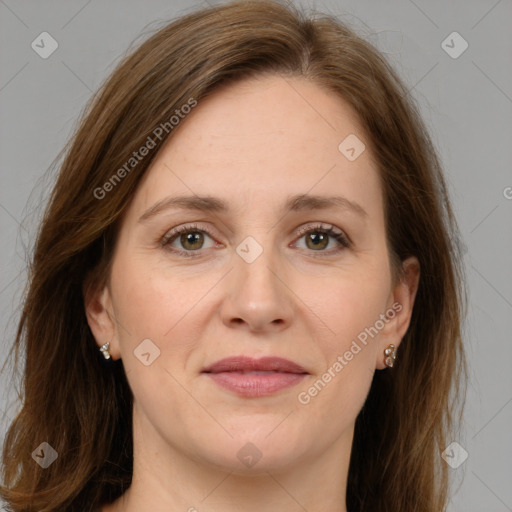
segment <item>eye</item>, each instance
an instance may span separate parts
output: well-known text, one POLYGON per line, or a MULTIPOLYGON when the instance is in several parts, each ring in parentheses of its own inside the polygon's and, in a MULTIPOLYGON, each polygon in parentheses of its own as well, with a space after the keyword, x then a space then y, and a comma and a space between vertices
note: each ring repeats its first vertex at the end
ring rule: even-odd
MULTIPOLYGON (((321 224, 309 224, 299 230, 299 240, 305 236, 306 248, 319 254, 314 256, 326 256, 334 254, 351 247, 351 242, 340 229, 339 231, 331 225, 326 227, 321 224), (330 239, 334 239, 339 246, 328 251, 324 250, 329 244, 330 239)), ((215 246, 204 247, 205 237, 212 239, 212 235, 208 229, 194 225, 184 225, 174 229, 165 235, 161 241, 161 245, 171 251, 185 257, 196 257, 201 256, 201 249, 207 249, 215 246), (179 244, 181 248, 174 245, 179 244)))
POLYGON ((332 225, 325 227, 321 224, 316 224, 312 225, 307 225, 299 230, 299 240, 305 236, 306 249, 310 249, 314 252, 319 252, 318 256, 331 255, 351 247, 351 243, 342 231, 335 229, 332 225), (329 240, 330 238, 334 239, 339 245, 332 250, 327 251, 323 250, 329 245, 329 240))
POLYGON ((204 241, 205 235, 209 238, 211 238, 210 233, 207 229, 200 228, 196 225, 186 225, 173 229, 172 231, 165 235, 161 242, 163 246, 174 252, 186 257, 193 257, 200 256, 200 254, 192 254, 195 252, 199 252, 199 250, 204 248, 204 241), (177 248, 173 245, 175 242, 180 244, 183 249, 177 248))

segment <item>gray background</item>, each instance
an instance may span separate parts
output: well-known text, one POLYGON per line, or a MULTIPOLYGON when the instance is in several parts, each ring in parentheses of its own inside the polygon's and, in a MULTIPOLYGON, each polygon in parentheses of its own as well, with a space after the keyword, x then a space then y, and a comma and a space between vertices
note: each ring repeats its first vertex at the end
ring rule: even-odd
MULTIPOLYGON (((442 159, 463 238, 470 300, 465 339, 471 372, 465 421, 457 441, 470 455, 458 469, 451 469, 460 485, 449 512, 512 512, 512 371, 512 347, 508 320, 512 316, 512 171, 512 0, 449 1, 401 0, 384 2, 365 0, 305 0, 297 3, 335 14, 376 45, 394 65, 421 106, 422 113, 442 159), (470 44, 467 50, 454 60, 440 45, 455 30, 470 44)), ((151 0, 128 1, 70 0, 66 2, 0 0, 0 149, 1 153, 0 222, 1 231, 0 280, 1 364, 13 340, 26 274, 27 251, 34 238, 36 224, 53 178, 49 168, 76 125, 77 117, 88 99, 137 37, 146 38, 154 27, 207 2, 151 0), (60 46, 48 59, 42 59, 30 45, 43 30, 50 33, 60 46)), ((18 407, 8 374, 0 376, 0 439, 18 407)))

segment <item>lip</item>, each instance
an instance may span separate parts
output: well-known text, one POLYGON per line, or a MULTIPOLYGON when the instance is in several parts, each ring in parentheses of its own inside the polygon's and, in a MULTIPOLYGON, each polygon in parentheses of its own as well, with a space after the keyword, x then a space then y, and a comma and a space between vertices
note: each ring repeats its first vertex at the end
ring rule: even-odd
POLYGON ((271 395, 281 390, 297 384, 310 374, 302 366, 289 360, 277 357, 265 357, 258 359, 245 356, 236 356, 220 360, 203 369, 202 373, 209 377, 218 385, 240 396, 247 397, 261 397, 271 395))

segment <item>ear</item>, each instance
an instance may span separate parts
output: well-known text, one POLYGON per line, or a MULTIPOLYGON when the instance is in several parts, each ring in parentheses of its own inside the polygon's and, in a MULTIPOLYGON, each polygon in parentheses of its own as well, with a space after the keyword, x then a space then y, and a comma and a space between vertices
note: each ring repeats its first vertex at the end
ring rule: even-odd
POLYGON ((420 272, 420 265, 417 257, 411 256, 402 262, 403 274, 390 295, 390 299, 388 305, 387 315, 389 319, 384 328, 380 333, 379 340, 379 348, 377 353, 376 366, 377 369, 384 369, 388 367, 384 364, 384 351, 388 345, 393 344, 397 350, 410 324, 415 299, 419 284, 420 272))
POLYGON ((105 343, 110 342, 109 351, 113 360, 119 359, 120 355, 116 326, 113 315, 111 295, 108 285, 103 286, 102 288, 92 284, 86 284, 84 287, 84 300, 85 312, 88 324, 99 348, 105 343))

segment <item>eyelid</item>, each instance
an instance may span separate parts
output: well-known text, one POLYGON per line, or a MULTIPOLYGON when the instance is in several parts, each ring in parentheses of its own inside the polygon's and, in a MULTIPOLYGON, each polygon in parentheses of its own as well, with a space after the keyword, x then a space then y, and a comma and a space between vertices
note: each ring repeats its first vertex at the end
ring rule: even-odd
MULTIPOLYGON (((338 243, 340 247, 326 251, 310 251, 314 257, 324 257, 331 256, 347 249, 351 248, 353 244, 349 236, 342 230, 331 224, 316 221, 308 223, 298 229, 293 243, 295 243, 305 235, 314 231, 322 232, 335 239, 338 243)), ((160 244, 164 247, 169 246, 170 241, 183 233, 194 232, 202 232, 207 234, 213 240, 216 236, 209 227, 195 223, 178 226, 166 232, 160 239, 160 244)), ((195 251, 173 248, 168 248, 171 252, 188 257, 197 257, 204 253, 203 248, 195 251)), ((213 241, 218 244, 216 240, 213 241)))
POLYGON ((186 224, 178 226, 167 231, 163 236, 161 240, 163 245, 167 243, 175 236, 184 232, 193 232, 195 231, 200 232, 204 232, 211 237, 217 236, 213 234, 211 229, 205 226, 202 226, 196 223, 192 223, 190 224, 186 224))
POLYGON ((309 232, 318 230, 319 231, 323 231, 331 234, 331 236, 335 236, 334 235, 342 237, 348 246, 352 246, 352 241, 345 231, 338 228, 334 225, 329 223, 317 222, 310 222, 298 229, 298 238, 302 237, 309 232))

